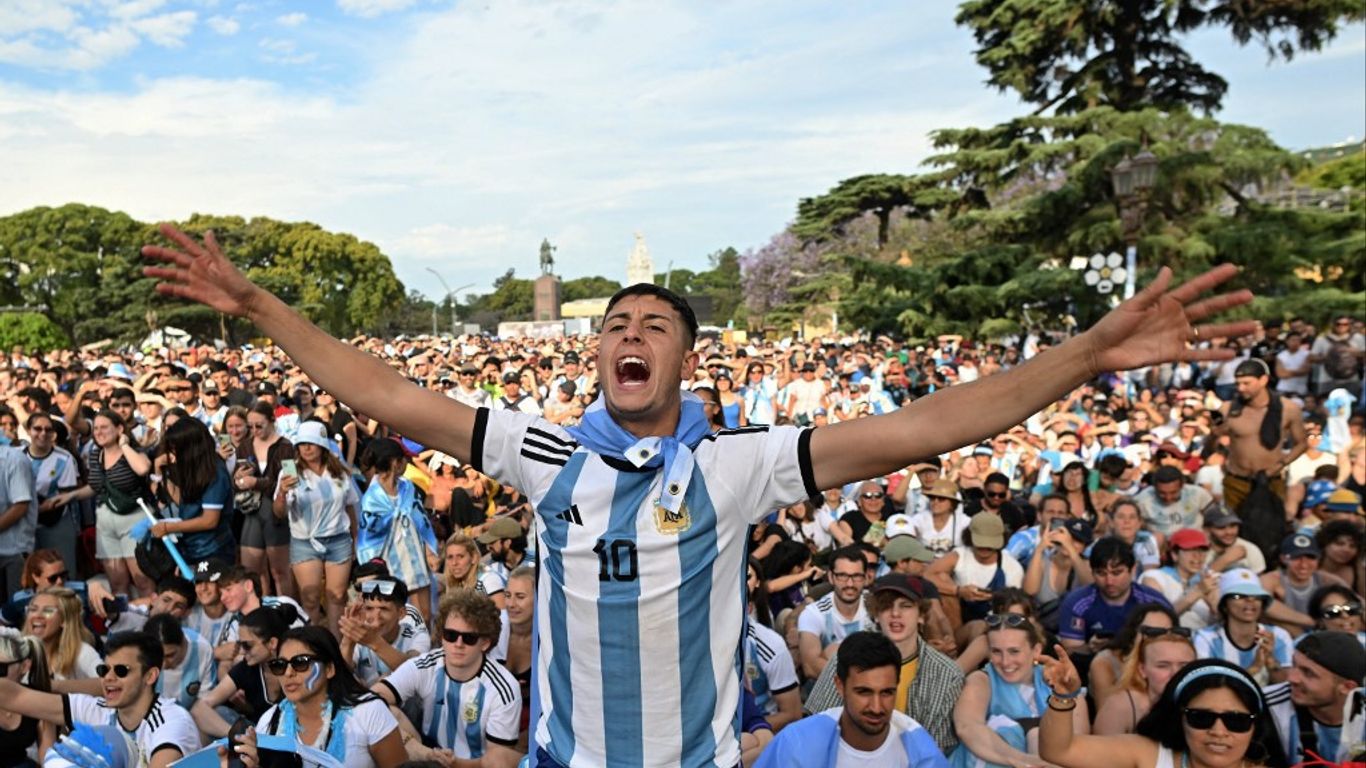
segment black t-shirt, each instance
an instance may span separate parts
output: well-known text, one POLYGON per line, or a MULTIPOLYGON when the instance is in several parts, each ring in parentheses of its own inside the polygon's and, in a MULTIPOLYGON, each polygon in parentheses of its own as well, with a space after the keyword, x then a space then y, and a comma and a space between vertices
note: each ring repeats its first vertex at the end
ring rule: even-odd
MULTIPOLYGON (((1007 538, 1015 532, 1019 530, 1029 522, 1028 517, 1024 511, 1012 501, 1005 501, 997 511, 1007 529, 1005 534, 1007 538)), ((964 513, 971 518, 983 510, 983 499, 975 499, 965 504, 964 513)))
MULTIPOLYGON (((856 509, 844 514, 840 519, 850 527, 854 541, 860 543, 873 525, 860 510, 856 509)), ((885 505, 878 519, 884 521, 891 515, 885 505)))
POLYGON ((244 695, 249 711, 246 715, 252 723, 257 722, 260 718, 273 704, 268 698, 264 675, 264 671, 259 667, 252 667, 243 662, 237 662, 230 669, 228 674, 238 688, 244 695))
POLYGON ((487 520, 486 508, 482 503, 477 505, 464 488, 453 488, 450 507, 450 517, 452 529, 457 530, 482 524, 487 520))

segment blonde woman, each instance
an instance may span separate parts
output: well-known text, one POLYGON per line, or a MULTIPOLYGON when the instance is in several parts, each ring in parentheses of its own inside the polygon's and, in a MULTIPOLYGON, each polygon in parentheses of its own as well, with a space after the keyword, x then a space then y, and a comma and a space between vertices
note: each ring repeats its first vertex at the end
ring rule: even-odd
MULTIPOLYGON (((0 628, 0 677, 25 684, 31 689, 46 692, 50 691, 50 681, 43 643, 37 638, 22 634, 11 628, 0 628)), ((28 750, 36 744, 38 755, 45 755, 55 740, 55 726, 5 709, 0 709, 0 766, 15 766, 25 764, 28 750)))
POLYGON ((40 640, 46 653, 50 677, 55 680, 82 679, 97 678, 96 667, 101 663, 101 658, 93 646, 93 637, 82 623, 82 603, 77 593, 65 587, 49 587, 39 591, 27 606, 24 633, 40 640))
POLYGON ((1179 626, 1170 628, 1140 626, 1137 640, 1132 650, 1125 659, 1119 690, 1104 701, 1099 710, 1094 725, 1096 735, 1110 735, 1134 733, 1138 722, 1151 710, 1152 706, 1161 696, 1169 680, 1184 667, 1197 659, 1189 628, 1179 626))
POLYGON ((480 553, 476 540, 459 532, 448 538, 443 549, 444 557, 444 576, 442 582, 446 593, 459 588, 472 589, 491 597, 500 611, 505 607, 505 585, 498 575, 482 567, 480 553))

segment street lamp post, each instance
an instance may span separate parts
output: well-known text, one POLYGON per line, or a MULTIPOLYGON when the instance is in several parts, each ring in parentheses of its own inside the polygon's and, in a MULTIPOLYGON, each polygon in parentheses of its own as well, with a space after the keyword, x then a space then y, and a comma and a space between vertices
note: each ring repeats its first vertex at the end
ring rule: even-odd
MULTIPOLYGON (((451 290, 446 282, 438 272, 429 266, 426 270, 435 276, 446 291, 446 297, 450 301, 451 315, 451 332, 453 336, 456 335, 456 330, 458 321, 457 310, 457 297, 458 292, 475 287, 475 284, 467 284, 451 290)), ((437 335, 435 316, 435 309, 434 307, 433 336, 437 335)))
POLYGON ((1148 203, 1148 195, 1156 180, 1158 158, 1145 147, 1140 153, 1132 158, 1127 156, 1112 168, 1111 175, 1113 190, 1117 200, 1126 248, 1126 276, 1124 290, 1124 299, 1132 298, 1135 291, 1138 234, 1141 229, 1148 203))

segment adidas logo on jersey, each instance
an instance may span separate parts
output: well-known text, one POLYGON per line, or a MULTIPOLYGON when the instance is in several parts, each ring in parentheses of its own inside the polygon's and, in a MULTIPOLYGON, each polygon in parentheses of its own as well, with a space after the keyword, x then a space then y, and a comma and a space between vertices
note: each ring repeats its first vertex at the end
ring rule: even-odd
POLYGON ((583 526, 583 521, 578 509, 577 505, 571 505, 569 508, 554 516, 554 519, 565 521, 573 524, 583 526))

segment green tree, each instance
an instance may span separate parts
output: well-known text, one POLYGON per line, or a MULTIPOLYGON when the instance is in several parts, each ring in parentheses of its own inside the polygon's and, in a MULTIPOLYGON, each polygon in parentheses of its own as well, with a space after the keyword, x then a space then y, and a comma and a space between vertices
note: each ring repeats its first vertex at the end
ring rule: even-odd
POLYGON ((471 302, 467 316, 471 322, 477 323, 487 330, 493 330, 499 322, 531 320, 534 307, 534 281, 515 277, 515 269, 509 268, 505 274, 496 279, 493 284, 494 292, 475 297, 471 302))
POLYGON ((32 312, 0 312, 0 347, 7 351, 19 345, 29 352, 45 352, 56 349, 70 348, 71 344, 69 337, 45 315, 32 312))
POLYGON ((598 276, 571 279, 566 281, 562 285, 562 298, 565 302, 586 299, 610 297, 623 287, 619 282, 598 276))
POLYGON ((1263 2, 1238 0, 969 0, 961 4, 956 22, 971 29, 978 44, 975 60, 989 71, 988 83, 1000 90, 1014 90, 1041 113, 1053 108, 1060 113, 1078 112, 1101 105, 1126 110, 1149 106, 1165 109, 1190 108, 1211 112, 1217 110, 1228 87, 1225 80, 1193 59, 1185 46, 1187 36, 1204 28, 1225 27, 1237 44, 1256 42, 1265 47, 1269 57, 1290 59, 1297 51, 1316 51, 1334 37, 1343 21, 1362 19, 1366 9, 1359 0, 1282 0, 1263 2))

